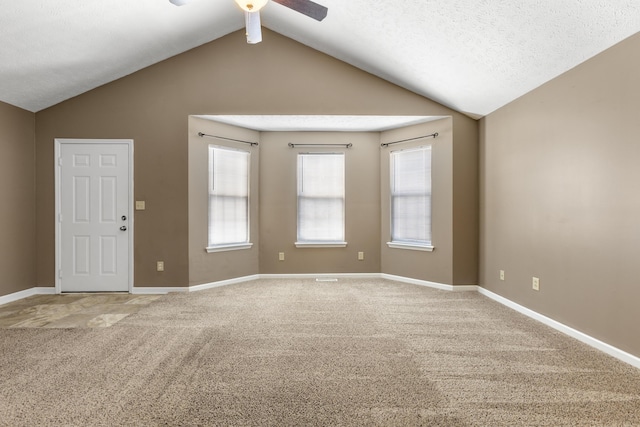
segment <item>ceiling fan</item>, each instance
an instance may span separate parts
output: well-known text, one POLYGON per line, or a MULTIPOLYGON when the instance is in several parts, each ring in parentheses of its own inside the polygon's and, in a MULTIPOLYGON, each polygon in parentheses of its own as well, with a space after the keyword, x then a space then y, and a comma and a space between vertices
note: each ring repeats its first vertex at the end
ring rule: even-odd
MULTIPOLYGON (((248 44, 255 44, 262 41, 260 18, 259 11, 266 5, 269 0, 234 0, 243 11, 244 9, 247 40, 248 44)), ((328 10, 326 7, 314 2, 310 0, 273 0, 273 1, 316 20, 321 21, 326 17, 328 10)), ((173 4, 177 6, 183 6, 193 0, 168 0, 173 4)))

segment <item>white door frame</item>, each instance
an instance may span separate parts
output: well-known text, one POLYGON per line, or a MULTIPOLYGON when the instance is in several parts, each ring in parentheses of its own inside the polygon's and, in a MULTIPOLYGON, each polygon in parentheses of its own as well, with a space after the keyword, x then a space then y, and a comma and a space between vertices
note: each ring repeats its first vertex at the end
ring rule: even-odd
POLYGON ((61 223, 59 220, 61 213, 61 193, 60 189, 61 177, 61 165, 59 160, 61 157, 61 148, 62 144, 106 144, 113 143, 126 144, 128 149, 129 175, 128 192, 129 204, 127 216, 129 219, 127 226, 129 231, 127 234, 128 242, 128 292, 133 293, 134 275, 134 190, 133 186, 134 182, 133 168, 134 164, 133 159, 133 140, 129 139, 77 139, 55 138, 54 143, 55 194, 55 285, 55 293, 58 294, 62 293, 62 286, 60 274, 62 264, 61 241, 61 223))

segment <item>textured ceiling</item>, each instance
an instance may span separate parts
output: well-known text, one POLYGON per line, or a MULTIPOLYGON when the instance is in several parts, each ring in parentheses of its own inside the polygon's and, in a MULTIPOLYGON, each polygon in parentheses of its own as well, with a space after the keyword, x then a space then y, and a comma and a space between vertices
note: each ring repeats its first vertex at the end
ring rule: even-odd
MULTIPOLYGON (((261 13, 263 26, 408 89, 472 116, 484 116, 640 30, 640 1, 636 0, 401 0, 379 0, 375 2, 360 0, 316 0, 330 9, 325 21, 317 22, 276 3, 269 3, 261 13)), ((164 0, 28 0, 0 1, 0 100, 33 111, 37 111, 242 28, 244 24, 243 15, 232 0, 195 0, 179 8, 164 0)))

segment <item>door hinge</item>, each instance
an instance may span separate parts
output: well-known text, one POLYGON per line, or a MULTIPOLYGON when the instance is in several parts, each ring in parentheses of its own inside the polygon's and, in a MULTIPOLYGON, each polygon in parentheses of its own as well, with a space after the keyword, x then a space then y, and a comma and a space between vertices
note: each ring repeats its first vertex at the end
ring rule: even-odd
POLYGON ((58 160, 58 165, 61 166, 62 166, 63 162, 63 161, 62 157, 59 157, 58 160))
POLYGON ((58 219, 60 223, 63 221, 63 217, 61 213, 60 212, 59 217, 58 219))
POLYGON ((60 279, 63 277, 63 274, 61 269, 59 269, 58 276, 60 279))

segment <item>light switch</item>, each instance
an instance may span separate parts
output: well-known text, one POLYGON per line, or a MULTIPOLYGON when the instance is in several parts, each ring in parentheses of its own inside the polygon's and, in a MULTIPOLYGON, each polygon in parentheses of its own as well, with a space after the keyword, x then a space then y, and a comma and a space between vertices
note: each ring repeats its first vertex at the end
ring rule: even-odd
POLYGON ((135 209, 138 210, 145 210, 145 201, 136 201, 135 204, 135 209))

